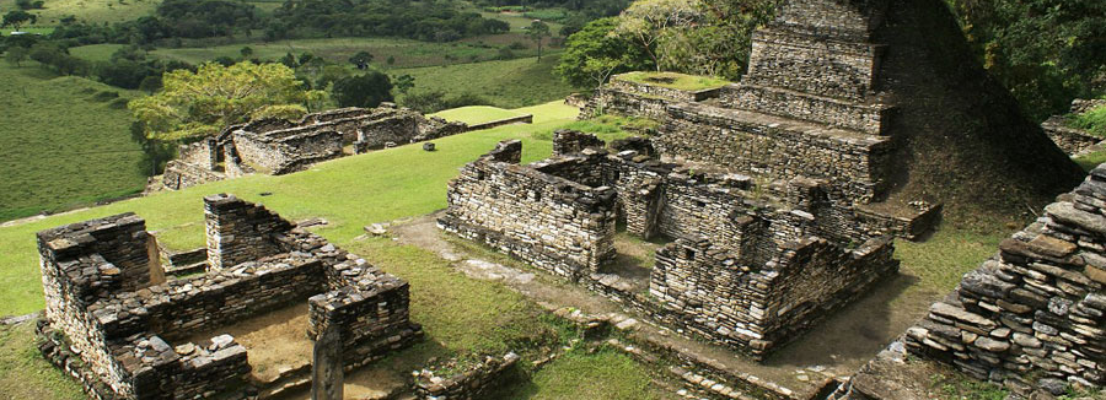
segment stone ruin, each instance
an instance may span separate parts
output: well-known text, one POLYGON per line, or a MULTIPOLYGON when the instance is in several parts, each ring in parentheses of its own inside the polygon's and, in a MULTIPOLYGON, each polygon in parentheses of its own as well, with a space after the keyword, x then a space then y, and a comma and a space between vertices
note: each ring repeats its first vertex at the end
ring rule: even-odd
POLYGON ((833 198, 829 184, 801 177, 788 181, 766 181, 722 170, 693 169, 688 166, 660 161, 646 139, 613 142, 614 154, 596 137, 573 131, 557 131, 554 138, 555 156, 527 166, 519 165, 522 147, 519 141, 503 142, 492 152, 463 168, 460 176, 449 184, 449 207, 437 223, 444 230, 478 241, 644 311, 654 319, 695 333, 760 358, 810 327, 813 323, 866 292, 873 285, 898 271, 889 234, 912 232, 916 228, 850 212, 850 203, 833 198), (616 255, 614 240, 618 223, 625 223, 627 232, 641 238, 668 237, 676 240, 657 252, 656 265, 643 282, 607 268, 616 255))
POLYGON ((965 275, 958 286, 946 298, 933 304, 921 320, 826 399, 879 400, 920 400, 932 398, 932 370, 915 361, 907 362, 907 354, 950 366, 974 378, 1003 385, 1022 398, 1053 398, 1067 393, 1069 387, 1077 389, 1101 389, 1106 382, 1106 332, 1103 328, 1106 301, 1106 166, 1100 166, 1091 172, 1082 184, 1071 192, 1058 197, 1033 224, 1000 243, 998 252, 975 270, 965 275))
POLYGON ((295 122, 282 119, 265 119, 230 127, 219 134, 206 138, 199 142, 180 146, 178 159, 169 162, 161 181, 157 186, 176 190, 204 183, 242 176, 249 173, 284 174, 303 170, 316 163, 347 155, 346 146, 352 146, 352 153, 359 154, 371 150, 445 137, 469 131, 470 127, 463 123, 446 121, 436 117, 428 118, 412 110, 387 104, 374 109, 348 108, 310 114, 295 122))
POLYGON ((226 333, 197 341, 187 340, 197 333, 218 328, 295 303, 307 302, 309 322, 303 334, 316 343, 314 359, 316 386, 336 388, 340 399, 342 371, 362 366, 410 344, 422 335, 420 326, 409 321, 409 287, 406 282, 378 270, 363 259, 338 248, 316 235, 302 230, 268 210, 225 194, 204 198, 208 253, 208 269, 201 275, 167 281, 160 265, 154 237, 145 230, 145 220, 131 213, 73 224, 38 233, 46 305, 45 318, 39 325, 43 353, 60 368, 79 378, 90 397, 101 399, 177 399, 221 396, 262 398, 308 380, 304 371, 283 371, 277 379, 261 382, 251 376, 250 350, 226 333))
POLYGON ((951 363, 974 378, 1002 383, 1009 387, 1023 389, 1071 384, 1087 388, 1096 388, 1106 384, 1106 331, 1103 326, 1106 302, 1106 165, 1094 169, 1082 185, 1045 208, 1045 213, 1033 224, 1000 244, 998 254, 964 277, 960 284, 948 298, 933 305, 925 318, 904 336, 909 352, 951 363))
POLYGON ((754 32, 748 72, 740 83, 694 91, 675 89, 647 83, 631 82, 618 75, 591 100, 584 111, 584 116, 604 112, 651 118, 662 124, 651 140, 658 153, 669 159, 683 163, 716 166, 765 180, 815 179, 823 182, 830 197, 848 205, 852 213, 910 224, 923 223, 938 206, 921 201, 886 201, 891 191, 893 140, 890 128, 895 106, 884 104, 877 90, 881 54, 887 49, 870 41, 872 33, 881 23, 885 2, 841 2, 810 0, 793 0, 781 8, 776 21, 754 32))
POLYGON ((1047 120, 1041 125, 1046 134, 1066 153, 1073 156, 1085 154, 1089 152, 1102 150, 1102 143, 1106 138, 1100 137, 1084 130, 1070 127, 1068 123, 1070 117, 1086 113, 1096 108, 1106 107, 1106 99, 1077 99, 1072 102, 1069 115, 1065 116, 1057 115, 1047 120))
POLYGON ((755 33, 749 71, 741 84, 690 91, 631 81, 618 76, 587 104, 584 115, 608 112, 652 118, 662 122, 655 136, 613 142, 609 152, 595 136, 565 130, 555 134, 553 158, 526 166, 519 165, 521 142, 503 142, 492 152, 465 167, 449 188, 449 208, 438 221, 442 229, 490 246, 614 298, 656 320, 762 358, 897 271, 891 237, 915 238, 931 230, 939 218, 940 206, 920 201, 882 201, 888 197, 892 142, 887 126, 895 108, 882 102, 874 90, 883 47, 869 42, 870 34, 880 23, 884 5, 876 0, 859 8, 850 2, 795 0, 783 7, 776 21, 755 33), (656 236, 676 239, 656 253, 656 265, 643 282, 607 268, 615 256, 614 237, 618 223, 624 222, 628 233, 646 239, 656 236))

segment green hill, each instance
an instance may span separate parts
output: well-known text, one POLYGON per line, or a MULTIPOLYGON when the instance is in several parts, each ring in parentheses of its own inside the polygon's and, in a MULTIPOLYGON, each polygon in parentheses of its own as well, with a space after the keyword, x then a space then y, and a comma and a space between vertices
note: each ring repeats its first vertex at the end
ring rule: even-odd
POLYGON ((32 215, 40 212, 70 208, 141 191, 146 180, 140 165, 144 155, 138 143, 131 139, 129 113, 126 109, 127 98, 134 94, 82 78, 72 77, 57 77, 36 66, 25 64, 21 69, 2 62, 0 69, 0 106, 0 164, 3 177, 0 181, 0 221, 32 215))

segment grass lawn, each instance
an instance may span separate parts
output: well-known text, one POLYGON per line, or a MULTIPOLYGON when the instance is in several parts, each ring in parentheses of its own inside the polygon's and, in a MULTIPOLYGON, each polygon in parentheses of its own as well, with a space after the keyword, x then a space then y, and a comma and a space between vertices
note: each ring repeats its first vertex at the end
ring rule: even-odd
POLYGON ((495 107, 487 106, 471 106, 442 111, 431 115, 451 121, 463 122, 470 125, 495 121, 520 116, 525 114, 513 111, 495 107))
POLYGON ((618 78, 628 81, 687 91, 693 91, 717 88, 727 85, 732 82, 716 78, 703 76, 689 75, 671 72, 648 72, 640 71, 618 75, 618 78))
POLYGON ((4 171, 0 184, 0 221, 31 215, 47 210, 56 210, 141 191, 146 179, 139 165, 143 157, 140 145, 131 139, 129 113, 125 108, 126 98, 133 97, 132 93, 78 77, 58 77, 27 61, 22 68, 0 62, 0 91, 6 94, 0 98, 0 168, 4 171))
POLYGON ((1075 158, 1073 160, 1082 167, 1088 172, 1096 167, 1100 164, 1106 162, 1106 151, 1101 151, 1088 154, 1081 157, 1075 158))
POLYGON ((492 106, 503 108, 516 108, 561 99, 572 93, 573 89, 553 74, 553 68, 559 60, 559 54, 547 53, 539 63, 536 58, 527 58, 445 66, 402 69, 391 71, 397 74, 409 74, 415 77, 415 93, 431 90, 440 90, 450 94, 472 93, 488 100, 492 106))

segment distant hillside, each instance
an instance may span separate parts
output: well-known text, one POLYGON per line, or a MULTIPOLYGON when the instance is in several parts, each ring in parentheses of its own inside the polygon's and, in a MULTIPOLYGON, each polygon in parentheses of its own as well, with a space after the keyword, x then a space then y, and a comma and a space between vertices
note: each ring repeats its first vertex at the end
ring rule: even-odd
POLYGON ((145 182, 141 165, 143 153, 138 143, 132 140, 129 128, 131 119, 126 107, 128 92, 82 78, 72 77, 56 77, 29 62, 22 68, 0 63, 0 113, 0 221, 33 215, 43 211, 54 210, 90 204, 97 200, 116 197, 141 191, 145 182))

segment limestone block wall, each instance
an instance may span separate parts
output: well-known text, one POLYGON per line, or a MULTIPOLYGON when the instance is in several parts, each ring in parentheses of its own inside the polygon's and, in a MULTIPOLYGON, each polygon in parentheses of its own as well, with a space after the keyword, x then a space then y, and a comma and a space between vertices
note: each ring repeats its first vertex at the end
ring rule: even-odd
POLYGON ((783 89, 746 84, 727 88, 720 99, 728 107, 812 122, 832 127, 854 131, 872 135, 884 135, 893 111, 892 107, 876 104, 870 104, 819 96, 783 89))
POLYGON ((265 208, 241 201, 233 196, 221 195, 205 196, 205 225, 209 270, 216 271, 234 266, 243 262, 255 260, 280 253, 282 249, 274 239, 274 235, 285 233, 293 227, 291 223, 265 208))
POLYGON ((657 252, 656 264, 651 274, 650 292, 673 316, 668 320, 697 334, 747 353, 756 358, 762 358, 778 347, 814 326, 823 318, 862 295, 876 283, 897 271, 898 263, 892 257, 893 247, 888 240, 872 240, 853 252, 819 238, 809 237, 799 242, 787 242, 781 245, 775 256, 766 262, 752 262, 725 248, 715 246, 707 239, 694 240, 680 239, 657 252))
POLYGON ((516 365, 520 357, 513 352, 500 357, 494 357, 488 356, 479 362, 466 368, 462 371, 446 376, 441 376, 432 369, 423 369, 418 372, 414 386, 416 398, 426 400, 469 400, 486 398, 488 392, 495 389, 498 383, 502 383, 507 372, 516 365))
POLYGON ((885 189, 886 159, 890 156, 891 142, 889 138, 859 134, 788 120, 774 120, 755 114, 694 104, 679 104, 668 107, 669 117, 653 142, 659 152, 676 159, 720 165, 773 179, 789 180, 798 177, 821 179, 825 180, 847 197, 863 204, 881 195, 885 189))
POLYGON ((602 263, 614 256, 613 237, 615 233, 615 191, 609 188, 594 188, 518 165, 521 154, 521 141, 501 142, 495 151, 464 167, 458 177, 450 183, 448 196, 449 208, 438 222, 441 228, 493 247, 562 276, 573 277, 597 270, 602 263))
POLYGON ((233 138, 237 155, 241 162, 253 168, 262 170, 276 175, 298 171, 311 164, 333 158, 340 157, 342 153, 342 135, 336 131, 309 128, 297 128, 260 135, 245 131, 236 131, 233 138))
POLYGON ((797 30, 809 35, 826 36, 842 39, 862 39, 867 37, 871 30, 879 24, 888 5, 885 0, 847 0, 837 1, 793 0, 786 3, 779 12, 775 23, 793 30, 797 30))
POLYGON ((1097 167, 1077 189, 1045 208, 1045 214, 1030 226, 1000 244, 998 254, 964 277, 952 294, 932 306, 924 319, 909 330, 904 338, 909 352, 948 363, 974 377, 1001 383, 1021 391, 1037 386, 1055 386, 1069 383, 1092 387, 1106 385, 1106 333, 1102 322, 1106 307, 1106 208, 1106 167, 1097 167))
POLYGON ((187 279, 180 279, 140 292, 127 292, 98 304, 96 310, 91 311, 106 338, 110 340, 149 330, 155 331, 168 340, 183 338, 198 330, 231 324, 242 319, 295 302, 306 301, 310 296, 327 290, 323 263, 308 257, 287 255, 260 262, 246 262, 231 268, 187 279))
POLYGON ((756 31, 753 36, 749 70, 741 83, 750 85, 782 87, 815 95, 847 99, 862 100, 877 82, 881 47, 865 43, 828 40, 823 37, 806 36, 785 30, 769 27, 756 31))
POLYGON ((1106 139, 1091 134, 1083 130, 1068 127, 1066 118, 1058 116, 1054 116, 1040 125, 1048 137, 1062 150, 1067 154, 1074 155, 1083 151, 1106 139))
POLYGON ((592 96, 587 105, 581 112, 579 118, 585 119, 608 113, 661 120, 667 117, 666 107, 673 101, 669 99, 605 88, 592 96))
POLYGON ((162 185, 171 190, 178 190, 189 187, 210 182, 220 181, 226 178, 225 174, 219 172, 204 168, 195 164, 179 160, 171 160, 166 165, 162 178, 162 185))
POLYGON ((589 147, 600 148, 604 148, 606 143, 593 135, 571 130, 558 130, 554 132, 553 145, 553 156, 566 155, 572 153, 578 153, 589 147))
POLYGON ((307 334, 316 340, 327 326, 338 326, 344 349, 343 362, 348 365, 359 365, 378 353, 381 347, 377 341, 384 339, 387 345, 387 337, 400 336, 403 331, 412 329, 409 319, 409 285, 405 282, 389 275, 385 275, 369 280, 359 281, 309 298, 310 327, 307 334))

